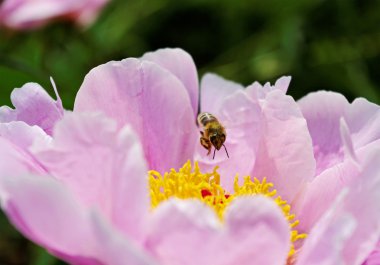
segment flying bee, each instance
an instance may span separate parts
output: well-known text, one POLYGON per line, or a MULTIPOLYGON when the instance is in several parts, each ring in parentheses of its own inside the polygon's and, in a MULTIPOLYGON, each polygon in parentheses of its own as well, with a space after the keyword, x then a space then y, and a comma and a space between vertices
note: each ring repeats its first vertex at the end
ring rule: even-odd
POLYGON ((208 150, 207 156, 211 151, 212 145, 214 148, 213 160, 215 156, 215 151, 218 150, 223 146, 229 159, 229 156, 226 148, 224 144, 226 137, 226 133, 225 129, 218 120, 215 116, 210 113, 203 112, 199 114, 197 119, 199 126, 201 126, 204 131, 200 131, 201 135, 200 142, 203 147, 208 150))

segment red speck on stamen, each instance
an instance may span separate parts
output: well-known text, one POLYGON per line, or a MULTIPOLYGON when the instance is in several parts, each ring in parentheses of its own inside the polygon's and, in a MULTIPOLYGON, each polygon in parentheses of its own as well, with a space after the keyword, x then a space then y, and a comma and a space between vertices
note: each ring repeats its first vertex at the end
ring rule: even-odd
POLYGON ((200 191, 202 192, 201 193, 203 198, 209 196, 213 195, 212 194, 209 190, 205 189, 204 189, 200 191))

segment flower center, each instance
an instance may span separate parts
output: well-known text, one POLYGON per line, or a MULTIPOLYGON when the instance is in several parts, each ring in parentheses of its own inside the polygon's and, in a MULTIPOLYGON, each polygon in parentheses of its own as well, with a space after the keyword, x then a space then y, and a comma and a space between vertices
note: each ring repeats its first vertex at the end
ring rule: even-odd
POLYGON ((217 171, 218 167, 214 168, 213 172, 209 173, 202 173, 197 162, 195 162, 193 170, 190 160, 177 172, 174 168, 162 175, 158 172, 153 170, 149 171, 149 184, 152 209, 156 207, 162 202, 172 197, 183 199, 199 199, 214 209, 221 221, 223 221, 223 217, 225 210, 234 198, 241 196, 248 196, 263 195, 272 199, 281 209, 286 219, 288 220, 291 231, 291 248, 288 254, 289 258, 295 254, 295 241, 306 238, 306 234, 299 234, 295 227, 299 224, 299 220, 295 220, 295 215, 290 212, 291 208, 289 204, 279 196, 276 196, 277 192, 273 187, 273 183, 267 182, 265 178, 261 181, 256 178, 252 179, 248 176, 244 178, 244 183, 240 186, 238 182, 238 176, 235 177, 234 186, 234 193, 230 194, 225 191, 220 184, 220 176, 217 171))

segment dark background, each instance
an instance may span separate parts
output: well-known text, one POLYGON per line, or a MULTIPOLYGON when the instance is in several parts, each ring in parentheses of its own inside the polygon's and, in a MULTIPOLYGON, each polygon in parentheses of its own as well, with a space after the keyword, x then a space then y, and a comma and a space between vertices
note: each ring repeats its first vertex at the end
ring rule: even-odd
MULTIPOLYGON (((51 95, 53 91, 49 81, 49 76, 53 77, 58 86, 65 108, 72 109, 75 95, 85 75, 91 68, 111 60, 119 60, 130 56, 139 57, 145 52, 164 47, 181 47, 192 55, 199 70, 200 77, 206 72, 215 72, 229 79, 248 85, 254 81, 274 81, 282 75, 289 75, 293 77, 288 93, 297 99, 312 91, 321 90, 331 90, 343 93, 350 100, 360 96, 380 104, 380 0, 288 0, 250 0, 212 0, 208 1, 194 0, 114 0, 109 3, 94 24, 86 29, 81 29, 69 22, 57 21, 35 31, 22 32, 0 29, 0 105, 9 104, 11 91, 27 82, 39 82, 51 95)), ((0 264, 21 264, 44 265, 62 264, 39 248, 25 240, 13 229, 4 216, 0 215, 0 264)))

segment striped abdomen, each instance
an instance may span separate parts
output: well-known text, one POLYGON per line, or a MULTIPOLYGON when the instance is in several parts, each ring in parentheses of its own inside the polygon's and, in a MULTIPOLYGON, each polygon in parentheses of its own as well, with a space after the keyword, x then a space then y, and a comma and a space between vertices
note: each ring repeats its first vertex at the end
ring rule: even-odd
POLYGON ((199 125, 204 127, 205 126, 209 123, 214 121, 218 122, 217 118, 213 115, 211 113, 205 112, 203 112, 199 114, 197 120, 199 125))

